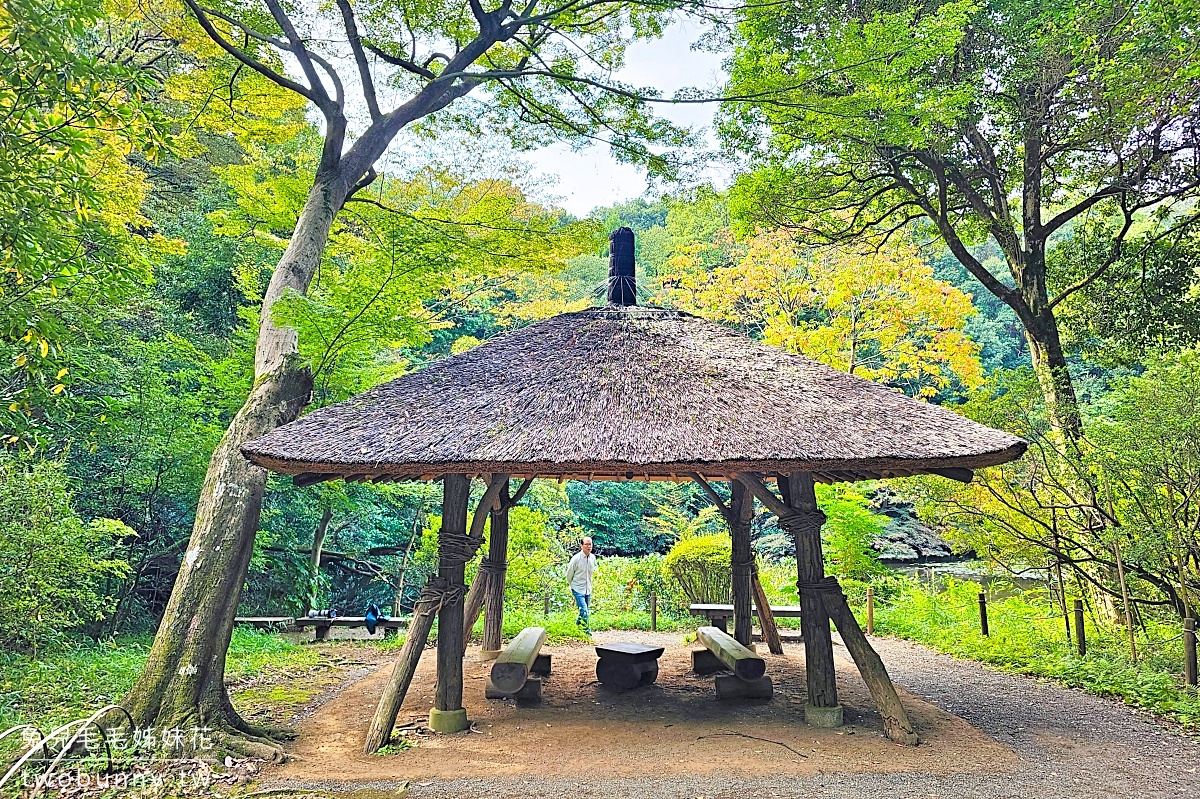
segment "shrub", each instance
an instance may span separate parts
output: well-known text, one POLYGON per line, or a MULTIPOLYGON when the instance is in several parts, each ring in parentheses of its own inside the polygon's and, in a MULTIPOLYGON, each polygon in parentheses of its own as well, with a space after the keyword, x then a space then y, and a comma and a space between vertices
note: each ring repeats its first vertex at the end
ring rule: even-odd
POLYGON ((508 566, 505 584, 506 602, 520 604, 528 602, 535 603, 548 594, 554 593, 562 579, 556 566, 566 557, 559 546, 546 535, 549 520, 547 515, 541 511, 524 507, 514 507, 509 512, 508 566))
POLYGON ((593 606, 598 612, 619 614, 634 611, 649 612, 649 598, 651 593, 656 594, 660 615, 678 615, 687 613, 687 599, 675 579, 670 579, 664 570, 664 556, 655 554, 637 558, 615 557, 600 558, 594 578, 593 606))
POLYGON ((112 551, 114 535, 130 535, 134 532, 121 523, 103 519, 86 526, 72 508, 67 478, 60 463, 40 460, 31 464, 12 459, 0 460, 0 649, 35 651, 41 646, 61 638, 66 629, 101 619, 111 610, 111 599, 100 594, 103 579, 126 576, 130 570, 126 563, 97 554, 112 551))
POLYGON ((732 539, 726 535, 704 535, 680 540, 674 545, 663 561, 664 570, 675 580, 692 603, 728 603, 732 601, 732 591, 730 569, 732 539))

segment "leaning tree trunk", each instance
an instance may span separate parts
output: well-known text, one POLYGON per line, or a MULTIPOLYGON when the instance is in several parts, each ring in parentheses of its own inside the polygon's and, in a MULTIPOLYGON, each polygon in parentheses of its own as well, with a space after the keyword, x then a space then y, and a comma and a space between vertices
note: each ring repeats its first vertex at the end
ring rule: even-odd
POLYGON ((331 505, 326 505, 314 533, 314 538, 310 553, 310 586, 304 609, 305 613, 315 608, 317 602, 323 546, 332 516, 332 509, 331 505))
POLYGON ((146 664, 124 703, 139 727, 211 727, 219 740, 225 732, 229 748, 279 756, 278 749, 264 750, 269 741, 239 718, 229 701, 224 686, 224 665, 238 603, 250 559, 268 472, 247 462, 240 453, 241 445, 295 419, 308 403, 313 381, 308 369, 297 361, 297 332, 274 325, 272 306, 288 289, 304 294, 316 271, 336 214, 347 194, 342 179, 320 179, 314 186, 301 213, 289 245, 276 268, 263 301, 255 363, 255 384, 245 404, 234 418, 212 456, 198 504, 195 523, 174 587, 146 664))

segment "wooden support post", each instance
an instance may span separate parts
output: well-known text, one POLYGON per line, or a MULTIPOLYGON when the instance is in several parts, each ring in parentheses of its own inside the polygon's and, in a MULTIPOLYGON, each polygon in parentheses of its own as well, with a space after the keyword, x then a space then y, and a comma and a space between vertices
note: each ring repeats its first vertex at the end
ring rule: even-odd
POLYGON ((743 484, 735 482, 732 486, 729 523, 732 539, 731 560, 733 605, 734 609, 734 638, 745 647, 752 642, 752 590, 751 581, 754 563, 750 540, 750 525, 745 513, 748 505, 751 514, 753 499, 743 484))
POLYGON ((876 703, 884 723, 886 735, 893 741, 905 745, 917 745, 918 738, 915 728, 909 719, 883 663, 863 633, 839 586, 838 589, 824 592, 825 605, 873 698, 876 703))
MULTIPOLYGON (((472 540, 481 541, 487 519, 501 506, 501 493, 506 490, 509 478, 507 474, 495 474, 489 479, 488 486, 472 517, 469 535, 472 540)), ((489 561, 485 560, 481 564, 467 594, 464 604, 464 653, 469 642, 473 629, 482 611, 489 583, 492 577, 491 569, 483 565, 489 561)))
POLYGON ((1073 611, 1075 626, 1075 634, 1077 650, 1080 657, 1085 656, 1087 651, 1085 625, 1084 624, 1084 608, 1082 599, 1075 599, 1073 603, 1073 611))
POLYGON ((866 616, 867 626, 866 633, 869 637, 874 635, 874 591, 873 586, 868 586, 866 597, 866 616))
POLYGON ((657 631, 657 596, 655 592, 651 592, 649 597, 650 609, 650 619, 651 631, 657 631))
MULTIPOLYGON (((802 612, 801 627, 805 648, 805 663, 808 694, 807 704, 814 708, 839 708, 830 624, 821 589, 817 588, 825 578, 820 531, 826 517, 817 505, 813 477, 808 472, 788 475, 789 514, 780 519, 780 526, 792 535, 795 547, 802 612)), ((806 718, 833 714, 810 713, 806 707, 806 718)))
POLYGON ((1184 634, 1183 632, 1185 682, 1188 686, 1197 687, 1197 641, 1196 620, 1190 617, 1184 620, 1184 634))
POLYGON ((981 630, 981 634, 986 637, 989 636, 989 628, 987 612, 987 593, 982 591, 978 593, 978 601, 981 630))
POLYGON ((781 492, 787 501, 783 502, 767 488, 756 473, 741 473, 737 477, 765 506, 780 515, 780 526, 792 534, 796 542, 798 574, 801 588, 802 630, 805 642, 809 703, 805 708, 806 720, 810 720, 810 708, 817 709, 812 714, 812 721, 840 722, 840 708, 837 704, 829 619, 836 624, 843 640, 879 708, 889 739, 907 745, 917 744, 918 738, 882 662, 863 633, 836 581, 824 578, 819 535, 824 516, 817 507, 812 474, 793 474, 781 480, 781 492))
POLYGON ((761 584, 756 564, 752 576, 752 587, 755 599, 755 606, 764 641, 767 643, 770 653, 778 655, 783 655, 782 641, 770 607, 769 601, 761 584))
POLYGON ((482 612, 490 575, 483 569, 481 564, 468 590, 463 604, 464 612, 463 626, 464 632, 464 654, 469 645, 473 629, 482 612))
POLYGON ((382 693, 368 732, 364 747, 365 754, 372 754, 387 743, 393 731, 396 719, 427 641, 438 605, 438 597, 429 595, 418 602, 403 645, 387 685, 382 693))
POLYGON ((500 506, 492 511, 489 547, 487 558, 489 575, 485 599, 485 624, 482 651, 486 653, 497 652, 502 648, 504 599, 506 575, 509 526, 509 490, 506 483, 500 494, 500 506))
POLYGON ((437 676, 434 707, 430 714, 430 728, 437 732, 453 733, 468 729, 466 711, 462 708, 464 635, 463 596, 465 563, 462 550, 467 544, 467 510, 470 482, 468 476, 451 474, 444 477, 444 492, 441 529, 439 535, 439 563, 438 578, 445 591, 438 617, 437 662, 437 676))

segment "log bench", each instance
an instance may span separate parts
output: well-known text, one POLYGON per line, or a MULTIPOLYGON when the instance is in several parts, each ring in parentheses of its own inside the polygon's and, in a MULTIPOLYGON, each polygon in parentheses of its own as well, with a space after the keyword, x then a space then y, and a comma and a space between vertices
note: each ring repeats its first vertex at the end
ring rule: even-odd
MULTIPOLYGON (((711 625, 728 632, 728 621, 734 617, 734 606, 730 604, 718 604, 694 603, 689 606, 690 615, 702 616, 708 619, 711 625)), ((801 618, 801 606, 772 606, 770 610, 773 618, 801 618)), ((752 617, 758 617, 757 608, 752 605, 751 611, 752 617)))
MULTIPOLYGON (((332 627, 353 628, 359 627, 366 628, 366 622, 365 617, 348 616, 338 616, 333 618, 321 617, 296 617, 294 627, 302 631, 311 626, 314 631, 314 640, 319 641, 326 640, 332 627)), ((396 618, 380 619, 376 622, 376 628, 383 630, 385 636, 394 634, 397 630, 407 628, 409 622, 396 618)))
POLYGON ((697 639, 706 649, 692 651, 693 669, 698 674, 712 674, 728 670, 732 674, 716 674, 715 686, 718 699, 740 699, 745 698, 768 699, 772 697, 773 687, 770 677, 765 676, 765 662, 762 657, 740 643, 725 631, 713 626, 704 626, 697 629, 697 639))
POLYGON ((546 638, 546 630, 540 627, 524 628, 495 659, 485 687, 485 697, 489 699, 513 699, 524 702, 539 702, 542 697, 542 680, 551 673, 551 655, 540 652, 546 638))
POLYGON ((664 648, 626 642, 619 642, 594 647, 599 658, 596 668, 597 679, 605 686, 622 690, 627 690, 654 683, 658 675, 658 658, 664 653, 664 648))

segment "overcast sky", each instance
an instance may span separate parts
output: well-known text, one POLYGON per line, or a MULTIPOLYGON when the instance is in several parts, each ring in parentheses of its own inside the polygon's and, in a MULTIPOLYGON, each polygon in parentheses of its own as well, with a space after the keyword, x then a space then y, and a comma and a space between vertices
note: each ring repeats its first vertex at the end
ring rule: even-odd
MULTIPOLYGON (((561 205, 575 215, 584 216, 594 208, 641 196, 648 187, 644 170, 615 161, 604 146, 595 146, 576 152, 563 145, 555 145, 523 156, 537 171, 554 179, 557 185, 549 192, 557 197, 561 205)), ((691 49, 691 44, 703 35, 703 30, 695 24, 679 22, 668 29, 662 39, 635 43, 627 51, 627 67, 615 76, 623 82, 639 86, 654 86, 667 98, 683 87, 712 88, 724 81, 720 55, 691 49)), ((703 129, 710 126, 716 107, 708 104, 670 105, 656 104, 657 112, 677 123, 703 129)))

